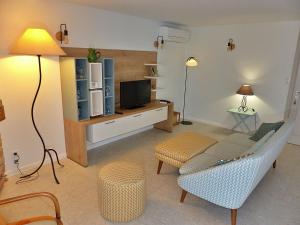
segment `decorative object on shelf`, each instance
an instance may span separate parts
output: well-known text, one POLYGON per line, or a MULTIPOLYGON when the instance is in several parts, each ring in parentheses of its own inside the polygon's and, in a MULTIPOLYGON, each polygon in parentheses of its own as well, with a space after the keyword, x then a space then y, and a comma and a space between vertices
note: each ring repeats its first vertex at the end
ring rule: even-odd
POLYGON ((247 84, 243 84, 237 91, 236 93, 242 95, 243 95, 243 97, 241 103, 241 104, 238 109, 240 111, 246 112, 248 111, 247 102, 247 96, 251 96, 255 94, 254 93, 252 89, 251 85, 247 84))
POLYGON ((190 121, 185 120, 185 103, 186 91, 187 75, 188 71, 188 67, 196 67, 198 64, 197 59, 194 57, 189 57, 186 61, 185 65, 186 67, 186 72, 185 83, 184 96, 183 113, 183 118, 181 122, 181 124, 186 125, 190 125, 193 123, 190 121))
POLYGON ((230 38, 227 44, 227 50, 229 51, 233 51, 235 49, 235 45, 233 40, 234 39, 230 38))
POLYGON ((5 118, 5 114, 4 107, 2 103, 2 101, 0 98, 0 121, 4 120, 5 118))
POLYGON ((59 30, 56 34, 56 39, 62 43, 67 44, 69 43, 69 32, 68 32, 66 24, 60 24, 60 32, 59 30))
POLYGON ((38 172, 44 163, 47 153, 51 162, 54 178, 57 184, 60 184, 56 176, 55 171, 53 160, 51 153, 54 153, 55 156, 59 165, 63 166, 59 161, 57 153, 54 149, 47 148, 43 139, 36 125, 34 117, 34 108, 35 104, 41 85, 42 78, 41 57, 42 55, 53 56, 65 55, 65 52, 58 46, 54 40, 50 35, 45 29, 29 28, 28 27, 11 48, 11 54, 28 55, 36 55, 38 60, 39 76, 39 81, 37 89, 32 103, 31 110, 31 117, 34 128, 43 146, 43 151, 44 151, 42 160, 39 166, 33 172, 23 176, 20 178, 27 178, 34 174, 38 172))
POLYGON ((164 42, 163 36, 159 35, 159 37, 158 35, 156 41, 154 41, 154 47, 156 48, 161 47, 162 48, 164 44, 165 40, 164 42))
POLYGON ((88 50, 88 54, 87 58, 90 63, 93 63, 98 62, 101 56, 101 55, 100 51, 93 48, 89 48, 88 50))
POLYGON ((107 97, 111 95, 111 87, 110 86, 106 86, 105 89, 105 97, 107 97))

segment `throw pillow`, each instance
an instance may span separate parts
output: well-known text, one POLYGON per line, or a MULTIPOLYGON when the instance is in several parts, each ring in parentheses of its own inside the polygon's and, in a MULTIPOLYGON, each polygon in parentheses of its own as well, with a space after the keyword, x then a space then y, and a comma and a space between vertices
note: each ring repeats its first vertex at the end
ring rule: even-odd
POLYGON ((275 130, 275 133, 284 123, 284 121, 279 121, 281 122, 271 123, 263 123, 255 133, 252 137, 249 138, 249 139, 254 141, 258 141, 268 133, 269 131, 274 130, 275 130))

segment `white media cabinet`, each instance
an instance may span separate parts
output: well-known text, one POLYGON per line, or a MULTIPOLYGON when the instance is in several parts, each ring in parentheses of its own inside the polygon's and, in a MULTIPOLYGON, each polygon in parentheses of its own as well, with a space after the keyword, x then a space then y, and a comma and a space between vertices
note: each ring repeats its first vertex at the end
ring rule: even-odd
POLYGON ((171 119, 169 112, 169 105, 160 103, 156 101, 154 101, 141 108, 126 110, 116 110, 122 114, 117 114, 90 119, 88 120, 78 121, 66 119, 64 120, 67 157, 83 166, 88 166, 87 149, 87 140, 92 143, 95 143, 107 140, 151 125, 155 125, 154 127, 168 131, 170 130, 164 128, 164 123, 168 124, 171 119))

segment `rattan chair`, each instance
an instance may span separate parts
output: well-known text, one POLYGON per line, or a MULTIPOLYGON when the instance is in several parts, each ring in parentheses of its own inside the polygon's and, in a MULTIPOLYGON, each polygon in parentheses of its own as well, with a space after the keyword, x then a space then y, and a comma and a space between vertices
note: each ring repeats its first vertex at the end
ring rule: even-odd
MULTIPOLYGON (((33 198, 44 197, 49 198, 53 202, 55 209, 55 217, 46 215, 42 216, 38 216, 24 219, 14 222, 9 223, 5 221, 7 220, 0 215, 0 225, 22 225, 43 221, 52 221, 58 225, 63 225, 62 220, 61 222, 60 208, 58 200, 53 194, 46 192, 41 192, 39 193, 33 193, 14 197, 6 199, 0 200, 0 206, 21 201, 26 200, 33 198)), ((41 224, 43 223, 38 223, 41 224)))

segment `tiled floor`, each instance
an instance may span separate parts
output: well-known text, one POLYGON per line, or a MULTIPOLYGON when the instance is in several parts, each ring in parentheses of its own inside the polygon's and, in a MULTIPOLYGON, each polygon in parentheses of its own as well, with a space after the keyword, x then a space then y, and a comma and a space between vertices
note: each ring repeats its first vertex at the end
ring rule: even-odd
MULTIPOLYGON (((32 182, 15 185, 16 177, 9 179, 1 193, 1 198, 39 191, 48 191, 54 193, 60 201, 64 225, 91 225, 112 224, 101 217, 98 211, 97 188, 97 173, 104 164, 116 160, 125 160, 137 162, 145 166, 147 178, 147 203, 145 213, 140 217, 127 224, 134 225, 154 225, 158 224, 169 225, 224 225, 230 224, 230 211, 190 195, 187 196, 184 204, 180 204, 179 200, 181 191, 176 182, 178 174, 176 169, 167 165, 163 166, 161 175, 156 175, 157 162, 154 157, 154 146, 162 140, 184 130, 196 130, 214 137, 219 140, 229 135, 231 131, 207 125, 197 123, 191 126, 177 126, 173 134, 153 129, 107 145, 89 152, 89 168, 84 168, 69 160, 64 160, 65 168, 56 168, 61 185, 55 184, 49 167, 45 166, 40 173, 40 178, 32 182)), ((238 225, 300 225, 300 146, 287 145, 280 157, 276 169, 271 169, 238 212, 238 225)), ((34 215, 44 213, 49 214, 53 211, 51 203, 47 200, 37 199, 24 203, 0 208, 0 212, 12 220, 27 215, 34 215)))

